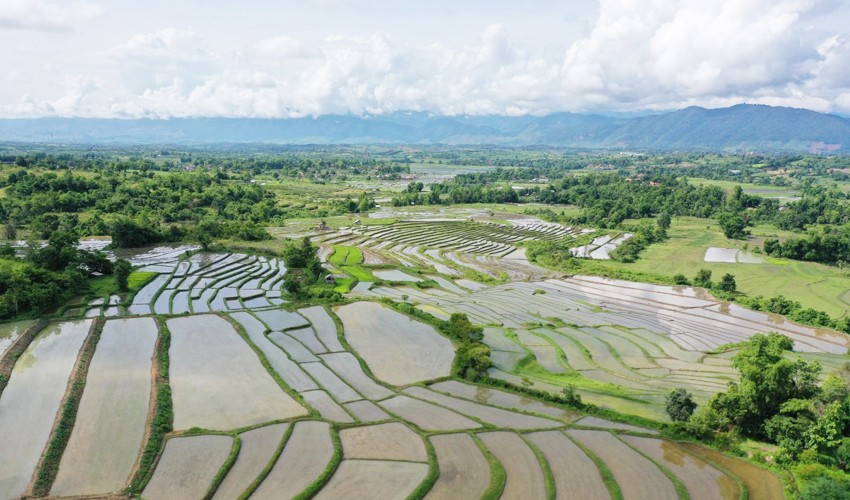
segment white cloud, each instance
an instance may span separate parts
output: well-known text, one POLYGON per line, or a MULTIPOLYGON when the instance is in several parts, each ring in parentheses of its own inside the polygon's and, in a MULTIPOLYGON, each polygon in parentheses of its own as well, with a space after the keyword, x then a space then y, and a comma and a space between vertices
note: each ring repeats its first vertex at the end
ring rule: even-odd
POLYGON ((78 21, 97 17, 101 12, 101 8, 97 5, 87 2, 81 2, 77 1, 60 3, 37 0, 3 0, 0 4, 0 28, 34 30, 58 31, 71 30, 78 21))
POLYGON ((842 4, 827 0, 601 0, 596 25, 576 41, 531 50, 523 42, 523 33, 514 33, 501 23, 484 28, 477 42, 464 45, 405 43, 404 38, 379 31, 363 37, 336 33, 311 40, 278 33, 235 46, 225 46, 188 29, 167 28, 137 35, 102 52, 104 65, 85 77, 66 77, 64 95, 51 98, 28 96, 17 103, 0 105, 2 115, 54 114, 92 116, 226 116, 293 117, 337 113, 384 113, 402 110, 418 110, 446 114, 542 114, 559 111, 625 111, 676 108, 691 105, 714 107, 746 102, 805 107, 822 111, 850 112, 850 34, 812 28, 842 4))

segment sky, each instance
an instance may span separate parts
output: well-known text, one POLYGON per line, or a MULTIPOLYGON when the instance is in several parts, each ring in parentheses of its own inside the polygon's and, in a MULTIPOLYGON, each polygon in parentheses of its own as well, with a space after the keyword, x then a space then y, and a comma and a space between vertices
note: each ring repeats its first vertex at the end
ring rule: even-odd
POLYGON ((369 115, 411 110, 446 115, 542 115, 558 112, 635 113, 673 110, 693 105, 713 108, 748 103, 789 106, 850 115, 850 0, 389 0, 0 0, 0 117, 81 117, 156 118, 205 116, 281 118, 341 114, 369 115))

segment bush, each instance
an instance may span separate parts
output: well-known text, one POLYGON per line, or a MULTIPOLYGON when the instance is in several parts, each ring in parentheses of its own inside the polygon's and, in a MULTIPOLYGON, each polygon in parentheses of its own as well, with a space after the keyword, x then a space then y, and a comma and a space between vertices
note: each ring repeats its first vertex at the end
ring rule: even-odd
POLYGON ((128 279, 132 269, 132 265, 127 260, 121 259, 117 259, 114 265, 113 275, 117 286, 120 291, 128 291, 128 279))
POLYGON ((721 279, 720 283, 718 284, 718 288, 722 291, 729 293, 735 292, 737 288, 735 278, 733 274, 725 273, 721 279))
POLYGON ((711 279, 712 275, 712 270, 700 269, 695 276, 693 281, 694 285, 706 288, 710 288, 712 285, 711 279))
POLYGON ((669 393, 666 399, 666 410, 668 414, 674 422, 680 422, 687 421, 692 415, 697 406, 693 399, 692 395, 684 388, 677 388, 669 393))

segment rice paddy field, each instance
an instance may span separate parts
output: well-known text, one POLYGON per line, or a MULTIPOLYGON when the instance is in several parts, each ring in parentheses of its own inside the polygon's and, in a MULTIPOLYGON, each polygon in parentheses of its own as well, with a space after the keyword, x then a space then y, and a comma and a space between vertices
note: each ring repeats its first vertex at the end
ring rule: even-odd
POLYGON ((364 292, 363 296, 401 300, 401 296, 433 315, 445 317, 453 313, 465 313, 474 322, 485 326, 484 342, 490 346, 494 366, 490 371, 492 377, 557 393, 568 384, 575 385, 585 400, 606 408, 658 420, 665 420, 664 398, 671 389, 684 386, 702 403, 736 379, 736 371, 730 366, 736 345, 757 333, 776 331, 791 337, 800 356, 820 360, 828 371, 846 362, 850 338, 838 332, 795 324, 781 316, 748 310, 736 305, 715 300, 702 289, 653 285, 586 276, 575 276, 571 278, 505 284, 474 291, 453 294, 447 290, 381 286, 364 292))
MULTIPOLYGON (((441 317, 460 311, 484 329, 494 362, 490 375, 547 392, 574 383, 587 401, 628 414, 663 420, 663 397, 671 387, 686 386, 703 400, 735 378, 725 346, 770 328, 794 338, 799 356, 814 356, 828 366, 845 358, 850 339, 835 332, 813 329, 716 301, 700 289, 648 285, 583 276, 488 284, 433 269, 424 274, 400 264, 377 269, 431 280, 436 286, 417 288, 417 282, 394 279, 348 294, 348 302, 334 307, 286 302, 279 289, 286 266, 274 258, 224 253, 202 254, 143 266, 154 275, 129 304, 116 303, 116 318, 101 313, 88 319, 10 324, 0 328, 0 340, 5 342, 0 366, 13 365, 7 384, 0 387, 0 499, 35 496, 68 497, 134 495, 144 499, 261 498, 696 498, 705 499, 770 498, 780 480, 762 468, 696 445, 685 447, 661 437, 657 430, 586 415, 505 389, 477 385, 451 377, 455 346, 431 325, 398 312, 378 299, 403 300, 441 317)), ((494 259, 504 261, 511 242, 499 227, 489 229, 494 259)), ((555 236, 561 229, 543 225, 516 229, 519 238, 555 236)), ((444 253, 419 253, 422 258, 445 264, 444 253)), ((486 268, 499 262, 473 259, 486 268)))
MULTIPOLYGON (((321 246, 320 256, 325 257, 328 263, 362 281, 375 281, 368 276, 357 275, 349 267, 359 264, 373 265, 392 264, 404 269, 425 269, 451 278, 471 275, 493 279, 526 279, 547 276, 550 272, 528 262, 520 245, 524 241, 553 241, 590 231, 542 221, 532 217, 504 211, 497 212, 454 208, 446 213, 392 211, 392 217, 406 217, 400 220, 392 219, 386 224, 363 224, 359 226, 345 226, 333 231, 313 234, 312 240, 321 246)), ((605 241, 587 247, 587 253, 594 258, 606 259, 608 252, 631 236, 625 233, 614 239, 606 237, 605 241)), ((422 279, 399 270, 374 270, 374 276, 385 281, 415 281, 422 279)), ((585 249, 574 249, 579 253, 585 249)), ((371 216, 381 217, 380 213, 371 216)))

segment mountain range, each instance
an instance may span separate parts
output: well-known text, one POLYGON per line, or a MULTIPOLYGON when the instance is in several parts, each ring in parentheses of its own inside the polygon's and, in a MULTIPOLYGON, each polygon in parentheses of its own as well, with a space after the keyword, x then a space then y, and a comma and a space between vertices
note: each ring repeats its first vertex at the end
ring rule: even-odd
POLYGON ((368 116, 338 115, 285 119, 228 118, 114 119, 61 118, 0 119, 0 142, 123 144, 210 144, 214 143, 333 144, 438 144, 454 145, 545 146, 573 148, 660 151, 680 150, 850 153, 850 118, 802 109, 761 105, 741 104, 726 108, 710 109, 695 107, 654 115, 626 118, 590 114, 558 113, 545 116, 442 116, 419 112, 402 112, 368 116))

